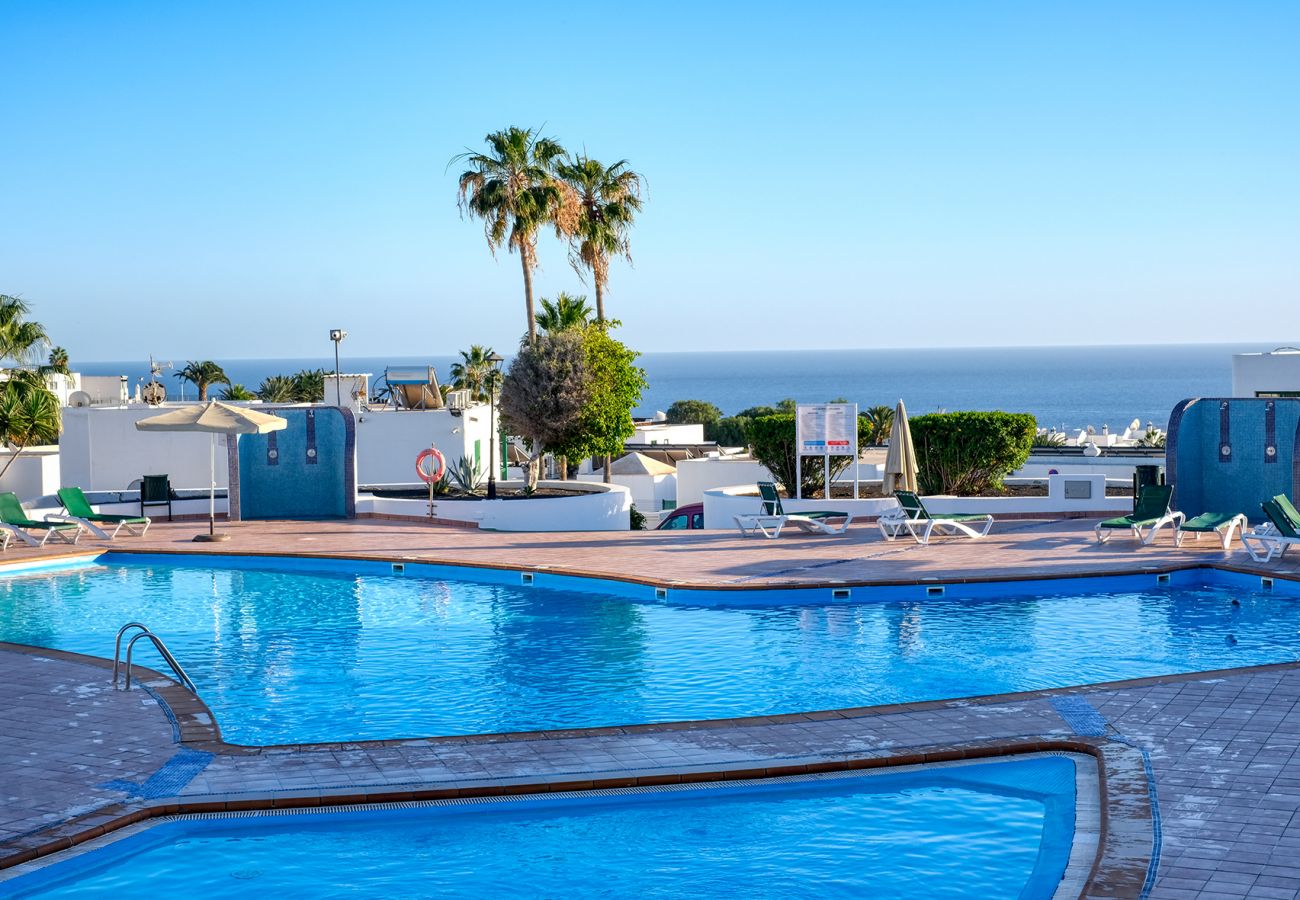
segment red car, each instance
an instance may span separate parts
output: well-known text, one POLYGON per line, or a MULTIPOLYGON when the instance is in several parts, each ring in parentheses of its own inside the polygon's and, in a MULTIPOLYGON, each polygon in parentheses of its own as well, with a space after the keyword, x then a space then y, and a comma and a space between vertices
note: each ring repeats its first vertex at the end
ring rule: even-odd
POLYGON ((672 530, 703 529, 703 503, 695 503, 678 507, 665 516, 655 530, 672 530))

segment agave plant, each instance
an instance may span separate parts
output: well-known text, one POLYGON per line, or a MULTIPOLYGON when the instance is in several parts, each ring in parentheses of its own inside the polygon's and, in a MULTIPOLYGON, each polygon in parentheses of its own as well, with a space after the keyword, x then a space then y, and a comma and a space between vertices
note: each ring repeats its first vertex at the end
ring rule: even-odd
POLYGON ((485 478, 485 474, 477 461, 469 457, 461 456, 455 465, 448 467, 448 474, 452 481, 465 493, 473 494, 483 482, 485 478))

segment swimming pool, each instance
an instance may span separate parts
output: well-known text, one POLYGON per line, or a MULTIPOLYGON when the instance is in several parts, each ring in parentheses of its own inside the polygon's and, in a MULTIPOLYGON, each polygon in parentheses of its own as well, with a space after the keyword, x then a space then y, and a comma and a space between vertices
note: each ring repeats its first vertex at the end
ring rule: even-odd
MULTIPOLYGON (((110 555, 93 565, 0 577, 0 639, 109 657, 118 627, 141 620, 163 637, 196 682, 229 742, 253 744, 341 741, 593 726, 759 715, 971 696, 1297 659, 1300 602, 1293 585, 1262 592, 1258 580, 1211 571, 1178 573, 1168 585, 1151 576, 948 588, 948 596, 922 598, 932 587, 854 590, 848 600, 832 601, 832 591, 670 592, 656 600, 654 588, 544 576, 525 587, 518 572, 407 566, 404 575, 392 575, 390 566, 348 561, 110 555)), ((150 648, 136 658, 165 669, 150 648)))
POLYGON ((949 898, 1049 898, 1068 868, 1075 831, 1075 762, 1068 756, 1037 757, 890 772, 498 800, 408 804, 399 809, 173 819, 4 884, 20 898, 121 898, 147 885, 150 893, 195 898, 364 896, 371 897, 802 897, 949 898))

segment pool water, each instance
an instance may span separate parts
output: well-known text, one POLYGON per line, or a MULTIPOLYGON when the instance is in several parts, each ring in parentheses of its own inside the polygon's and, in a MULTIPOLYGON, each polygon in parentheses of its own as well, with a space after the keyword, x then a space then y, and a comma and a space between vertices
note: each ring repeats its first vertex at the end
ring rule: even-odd
MULTIPOLYGON (((970 696, 1292 660, 1300 647, 1300 598, 1215 582, 1182 586, 1105 592, 1061 582, 1077 594, 1016 595, 1008 585, 983 599, 932 598, 905 602, 830 602, 762 605, 763 592, 748 592, 748 605, 693 605, 683 601, 658 602, 615 595, 425 577, 224 567, 117 558, 105 565, 0 577, 0 639, 110 657, 116 630, 127 621, 143 621, 162 637, 193 678, 229 742, 251 744, 341 741, 594 726, 772 714, 970 696)), ((138 643, 137 660, 165 671, 154 650, 138 643)))
POLYGON ((927 898, 1049 898, 1066 870, 1074 831, 1074 763, 1058 756, 866 776, 693 787, 676 791, 434 805, 411 809, 171 821, 3 885, 20 897, 92 899, 132 896, 146 884, 151 895, 188 898, 296 897, 562 897, 927 898))

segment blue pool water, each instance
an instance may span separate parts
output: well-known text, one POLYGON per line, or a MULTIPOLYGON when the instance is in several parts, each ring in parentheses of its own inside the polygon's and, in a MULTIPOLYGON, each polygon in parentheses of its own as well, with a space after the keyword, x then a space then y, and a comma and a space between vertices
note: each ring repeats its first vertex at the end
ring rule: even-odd
MULTIPOLYGON (((345 571, 290 571, 174 563, 166 558, 117 556, 105 565, 0 578, 0 639, 109 657, 118 626, 141 620, 161 635, 188 670, 231 743, 260 744, 393 738, 746 716, 969 696, 1297 659, 1300 598, 1233 585, 1228 576, 1211 573, 1187 584, 1118 589, 1064 580, 1050 594, 1011 593, 1046 588, 991 586, 983 599, 932 598, 914 601, 830 602, 829 590, 800 605, 788 594, 732 593, 730 605, 693 604, 691 592, 674 592, 669 603, 596 592, 518 586, 461 580, 380 574, 345 571)), ((287 562, 229 560, 225 566, 294 565, 287 562)), ((151 648, 137 658, 162 669, 151 648)))
POLYGON ((912 772, 580 798, 547 798, 406 809, 169 822, 10 883, 15 896, 88 900, 133 896, 146 884, 151 895, 199 898, 287 897, 562 897, 927 898, 1048 898, 1065 872, 1074 831, 1074 763, 1065 757, 1043 757, 912 772))

